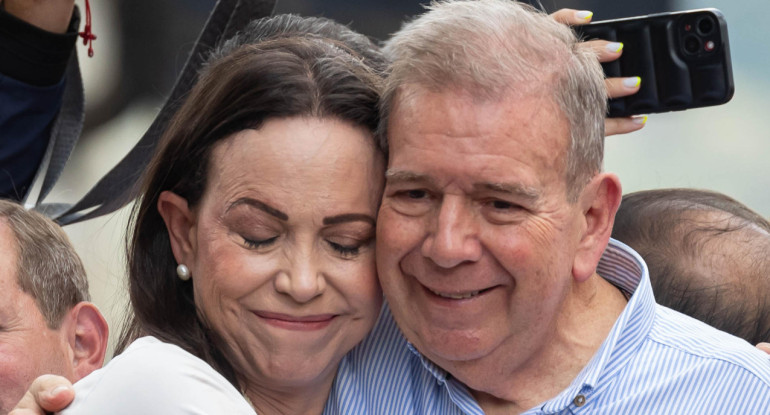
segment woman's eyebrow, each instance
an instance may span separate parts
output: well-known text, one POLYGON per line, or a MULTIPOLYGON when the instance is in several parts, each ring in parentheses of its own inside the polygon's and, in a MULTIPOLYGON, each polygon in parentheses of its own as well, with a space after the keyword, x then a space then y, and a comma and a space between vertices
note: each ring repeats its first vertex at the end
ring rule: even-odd
POLYGON ((376 222, 373 217, 365 214, 359 214, 352 213, 348 214, 344 214, 326 217, 322 220, 324 225, 332 225, 347 222, 359 221, 363 221, 375 226, 376 222))
POLYGON ((289 217, 287 214, 263 202, 256 199, 244 197, 237 200, 230 205, 227 209, 228 211, 237 206, 243 204, 248 205, 263 211, 279 219, 284 221, 288 221, 289 217))

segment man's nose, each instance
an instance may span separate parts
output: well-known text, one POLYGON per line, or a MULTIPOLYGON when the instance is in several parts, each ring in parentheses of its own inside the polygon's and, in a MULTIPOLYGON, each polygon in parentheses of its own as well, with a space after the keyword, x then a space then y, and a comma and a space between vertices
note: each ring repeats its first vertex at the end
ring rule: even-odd
POLYGON ((275 282, 275 287, 278 292, 285 294, 289 296, 298 303, 306 303, 323 293, 326 287, 326 282, 321 268, 311 254, 307 255, 299 255, 295 256, 289 267, 278 275, 275 282))
POLYGON ((466 262, 474 262, 480 259, 482 252, 477 220, 474 216, 472 208, 467 201, 458 196, 446 195, 443 199, 437 215, 433 220, 432 228, 422 245, 422 254, 442 268, 451 268, 466 262))

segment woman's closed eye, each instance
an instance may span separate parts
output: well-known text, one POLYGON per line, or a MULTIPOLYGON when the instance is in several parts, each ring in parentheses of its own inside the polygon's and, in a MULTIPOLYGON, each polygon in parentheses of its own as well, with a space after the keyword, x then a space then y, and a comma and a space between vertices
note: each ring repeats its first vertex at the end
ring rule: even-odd
POLYGON ((373 235, 362 238, 346 236, 348 237, 338 237, 332 236, 325 238, 325 241, 332 250, 341 257, 347 259, 355 257, 360 254, 361 254, 364 248, 372 243, 374 239, 373 235))
POLYGON ((338 253, 344 257, 351 257, 357 255, 359 252, 361 245, 359 244, 346 245, 329 241, 327 241, 331 248, 338 253))
POLYGON ((263 239, 259 239, 243 237, 245 246, 250 249, 257 249, 264 248, 268 247, 276 242, 278 238, 277 234, 276 236, 269 238, 263 239))

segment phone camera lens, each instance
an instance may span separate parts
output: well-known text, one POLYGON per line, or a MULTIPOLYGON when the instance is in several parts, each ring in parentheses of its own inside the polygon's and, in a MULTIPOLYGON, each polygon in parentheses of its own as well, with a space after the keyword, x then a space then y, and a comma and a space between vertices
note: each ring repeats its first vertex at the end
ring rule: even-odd
POLYGON ((699 52, 701 48, 701 43, 700 39, 696 36, 691 34, 684 37, 684 48, 687 53, 691 54, 695 54, 699 52))
POLYGON ((698 32, 702 35, 708 35, 712 33, 715 27, 715 24, 712 18, 708 17, 704 17, 698 21, 697 26, 698 32))

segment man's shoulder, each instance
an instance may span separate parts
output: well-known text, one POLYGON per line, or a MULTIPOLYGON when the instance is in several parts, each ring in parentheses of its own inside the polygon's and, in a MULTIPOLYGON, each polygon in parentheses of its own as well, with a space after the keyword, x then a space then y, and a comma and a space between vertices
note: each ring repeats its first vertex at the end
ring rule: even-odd
POLYGON ((452 399, 451 394, 458 396, 460 400, 467 403, 472 399, 457 381, 448 377, 442 370, 421 357, 417 351, 408 343, 395 322, 386 303, 378 320, 370 334, 342 360, 324 414, 394 414, 413 415, 431 413, 449 415, 474 412, 462 411, 452 399))
POLYGON ((380 317, 372 330, 363 341, 344 357, 338 371, 338 379, 349 379, 346 388, 357 388, 362 385, 381 384, 391 381, 395 382, 408 377, 418 359, 410 349, 407 341, 396 324, 386 304, 383 308, 380 317))
POLYGON ((719 368, 731 372, 731 376, 743 376, 754 377, 770 389, 770 356, 751 345, 742 339, 717 329, 693 318, 663 306, 657 305, 654 323, 649 335, 651 345, 650 349, 676 356, 682 360, 701 367, 708 367, 719 368))
POLYGON ((632 356, 623 367, 610 367, 605 375, 586 409, 591 409, 592 413, 661 413, 694 414, 710 413, 733 414, 762 413, 770 403, 770 357, 743 340, 723 332, 682 314, 661 306, 656 306, 653 326, 642 343, 632 352, 632 356))
POLYGON ((730 415, 764 413, 770 405, 770 357, 742 340, 675 311, 656 305, 652 327, 641 343, 621 343, 615 353, 629 356, 628 360, 617 360, 615 364, 608 365, 596 386, 587 392, 585 403, 577 413, 607 414, 626 413, 655 413, 692 414, 714 413, 730 415))

